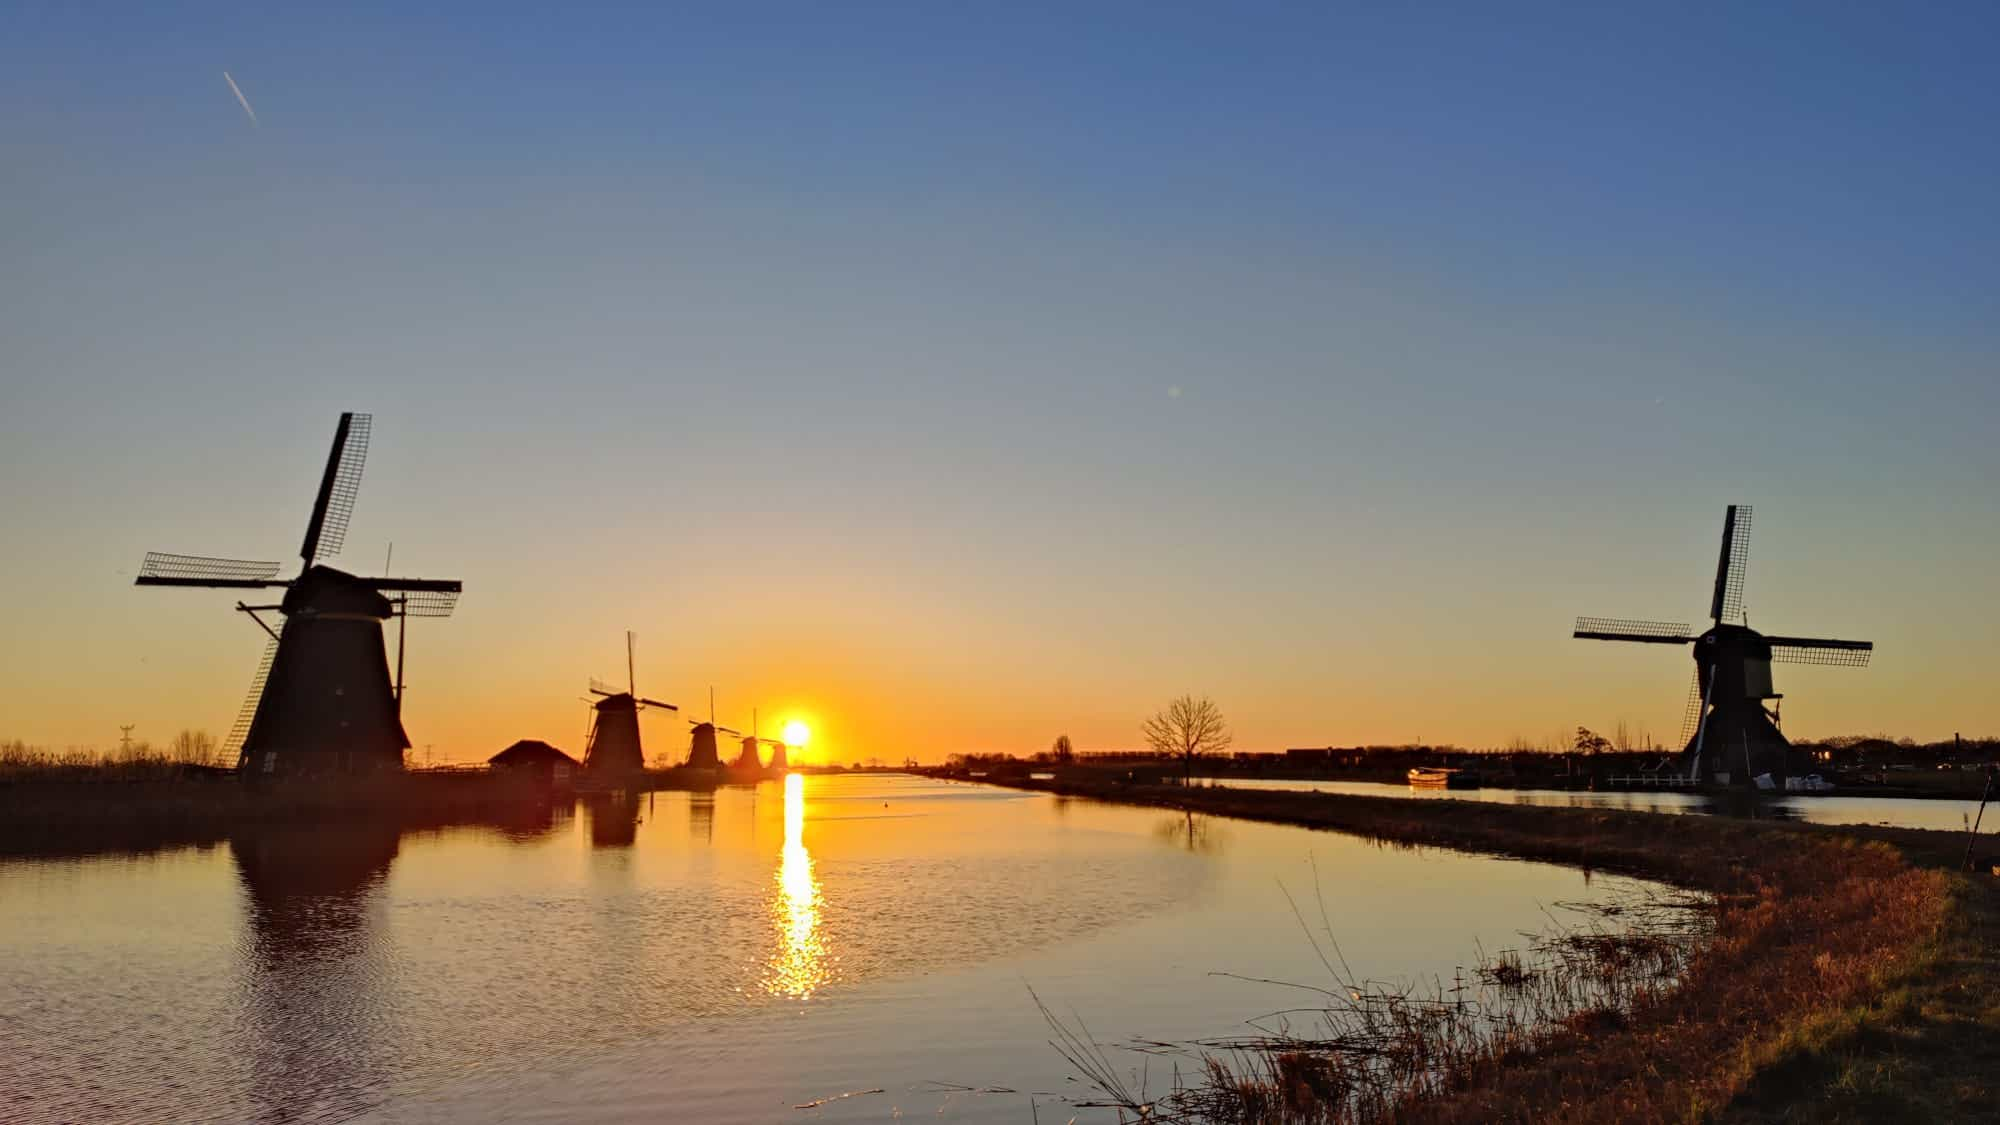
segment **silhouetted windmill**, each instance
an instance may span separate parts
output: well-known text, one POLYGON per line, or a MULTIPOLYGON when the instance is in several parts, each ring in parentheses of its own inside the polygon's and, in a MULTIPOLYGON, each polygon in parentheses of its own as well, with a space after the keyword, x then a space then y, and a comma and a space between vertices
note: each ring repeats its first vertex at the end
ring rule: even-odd
POLYGON ((753 729, 751 734, 743 737, 738 758, 731 764, 731 768, 740 771, 759 771, 764 768, 760 756, 760 747, 767 744, 774 747, 774 768, 782 768, 784 757, 784 744, 778 740, 762 738, 758 735, 759 726, 757 709, 753 708, 753 729))
POLYGON ((400 720, 401 651, 394 686, 390 682, 381 624, 393 616, 444 617, 452 613, 462 588, 460 580, 355 576, 320 563, 341 550, 358 491, 371 429, 369 414, 341 414, 301 547, 302 569, 294 580, 276 579, 281 564, 161 553, 147 553, 135 584, 240 589, 285 588, 279 605, 236 605, 270 635, 270 642, 228 743, 239 749, 238 767, 257 775, 399 768, 410 744, 400 720), (275 611, 284 617, 276 630, 258 614, 275 611))
POLYGON ((716 736, 718 732, 731 735, 740 735, 737 730, 716 725, 714 718, 714 694, 712 686, 709 691, 710 717, 707 721, 689 720, 693 727, 690 737, 690 755, 686 766, 699 769, 719 769, 721 765, 718 752, 716 736))
POLYGON ((635 773, 643 770, 645 761, 638 721, 638 711, 648 707, 678 712, 675 705, 637 696, 634 660, 634 634, 627 630, 628 670, 628 689, 621 693, 594 679, 590 682, 590 692, 601 697, 594 705, 594 717, 583 764, 585 770, 598 774, 635 773))
POLYGON ((1749 505, 1731 505, 1727 510, 1710 610, 1713 626, 1696 637, 1687 625, 1625 619, 1577 618, 1574 638, 1657 644, 1692 644, 1697 668, 1684 730, 1687 777, 1746 783, 1769 773, 1777 784, 1784 777, 1787 742, 1765 701, 1783 699, 1772 687, 1772 662, 1863 667, 1872 653, 1872 642, 1788 636, 1767 636, 1749 628, 1742 607, 1751 513, 1749 505))

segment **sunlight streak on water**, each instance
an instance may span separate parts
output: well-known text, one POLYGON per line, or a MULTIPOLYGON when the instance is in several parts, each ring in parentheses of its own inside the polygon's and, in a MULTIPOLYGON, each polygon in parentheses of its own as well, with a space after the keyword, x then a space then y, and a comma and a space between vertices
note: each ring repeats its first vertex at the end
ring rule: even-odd
POLYGON ((802 840, 805 818, 804 777, 790 773, 784 780, 784 842, 770 909, 778 937, 778 947, 770 963, 763 986, 773 995, 803 1000, 830 977, 830 959, 820 928, 822 899, 810 855, 802 840))

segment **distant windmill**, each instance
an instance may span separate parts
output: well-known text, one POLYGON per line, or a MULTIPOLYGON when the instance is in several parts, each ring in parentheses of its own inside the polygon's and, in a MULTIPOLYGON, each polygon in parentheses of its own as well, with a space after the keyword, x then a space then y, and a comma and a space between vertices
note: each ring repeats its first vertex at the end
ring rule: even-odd
POLYGON ((634 634, 627 630, 628 688, 621 693, 593 678, 589 690, 599 698, 594 705, 594 715, 583 764, 585 769, 599 774, 640 772, 645 766, 637 712, 648 707, 678 712, 675 705, 637 696, 634 660, 634 634))
POLYGON ((782 741, 758 737, 759 726, 757 709, 753 708, 753 728, 751 734, 743 737, 739 756, 731 765, 732 769, 743 771, 758 771, 764 768, 760 756, 760 747, 767 744, 774 748, 773 768, 783 768, 785 750, 782 741))
POLYGON ((238 605, 271 639, 225 749, 238 749, 238 768, 254 774, 290 774, 400 768, 403 751, 410 746, 400 718, 402 660, 400 646, 395 684, 391 683, 381 624, 392 617, 442 617, 451 615, 462 589, 460 580, 355 576, 320 563, 341 550, 358 491, 373 420, 369 414, 341 414, 300 552, 304 567, 293 580, 276 579, 281 564, 158 553, 147 553, 135 584, 236 589, 284 588, 279 605, 238 605), (275 630, 258 614, 276 611, 285 618, 275 630))
POLYGON ((709 706, 710 716, 707 721, 689 720, 693 727, 690 736, 690 754, 687 767, 699 769, 717 769, 721 767, 716 738, 718 732, 731 735, 740 735, 737 730, 716 725, 714 718, 714 694, 712 686, 709 691, 709 706))
POLYGON ((1688 777, 1748 783, 1763 774, 1782 779, 1789 744, 1763 702, 1783 699, 1772 687, 1771 663, 1866 666, 1873 642, 1786 636, 1767 636, 1749 628, 1741 607, 1752 509, 1747 505, 1731 505, 1727 511, 1710 611, 1714 625, 1696 637, 1687 625, 1625 619, 1577 618, 1574 638, 1656 644, 1693 644, 1696 671, 1683 730, 1688 777))

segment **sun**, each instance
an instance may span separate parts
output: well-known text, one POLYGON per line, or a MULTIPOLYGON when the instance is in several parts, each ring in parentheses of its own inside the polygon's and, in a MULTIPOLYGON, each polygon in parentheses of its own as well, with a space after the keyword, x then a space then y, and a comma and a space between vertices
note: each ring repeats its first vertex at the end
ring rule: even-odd
POLYGON ((782 731, 782 738, 785 744, 792 747, 804 747, 809 741, 811 732, 807 724, 802 721, 794 719, 785 724, 782 731))

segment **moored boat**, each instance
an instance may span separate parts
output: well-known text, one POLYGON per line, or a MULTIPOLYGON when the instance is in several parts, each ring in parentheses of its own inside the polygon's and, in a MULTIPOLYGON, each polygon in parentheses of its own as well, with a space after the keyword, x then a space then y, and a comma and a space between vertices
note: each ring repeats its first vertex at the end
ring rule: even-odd
POLYGON ((1480 787, 1477 775, 1462 769, 1441 767, 1413 767, 1408 772, 1408 782, 1414 788, 1470 789, 1480 787))

